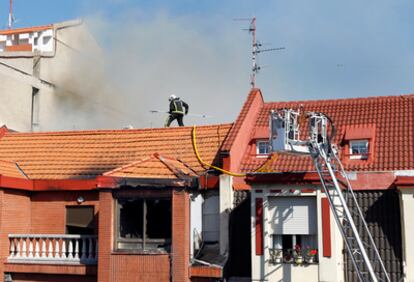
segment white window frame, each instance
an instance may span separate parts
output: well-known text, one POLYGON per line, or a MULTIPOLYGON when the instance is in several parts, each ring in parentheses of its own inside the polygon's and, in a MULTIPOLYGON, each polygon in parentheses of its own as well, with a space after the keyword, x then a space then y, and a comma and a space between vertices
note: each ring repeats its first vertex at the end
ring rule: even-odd
MULTIPOLYGON (((295 251, 296 244, 300 244, 302 251, 302 256, 307 258, 307 251, 313 249, 318 250, 318 221, 316 207, 317 209, 317 199, 313 196, 300 197, 296 196, 269 198, 269 220, 272 222, 274 216, 280 216, 284 222, 277 221, 276 225, 285 224, 287 228, 274 226, 270 222, 269 231, 271 238, 271 246, 270 251, 273 256, 271 263, 294 263, 295 251), (302 221, 297 219, 302 217, 298 214, 303 214, 303 225, 304 223, 303 229, 288 227, 287 225, 291 225, 290 221, 294 221, 293 225, 297 225, 302 221), (283 237, 291 237, 291 244, 287 245, 283 242, 283 237), (307 205, 308 210, 302 210, 307 205), (300 236, 301 243, 298 242, 300 236), (287 205, 291 202, 292 206, 287 205)), ((312 263, 317 263, 317 259, 312 263)))
POLYGON ((259 157, 268 156, 270 153, 270 147, 269 149, 270 144, 268 140, 265 140, 261 139, 263 140, 257 140, 256 143, 256 155, 259 157), (263 145, 261 144, 265 144, 267 149, 265 150, 268 152, 262 153, 260 151, 260 145, 263 145))
POLYGON ((364 160, 368 159, 369 149, 369 140, 367 139, 360 139, 358 140, 350 140, 349 143, 349 149, 350 159, 359 159, 364 160), (359 153, 357 154, 353 153, 353 146, 355 146, 357 144, 361 144, 363 141, 365 144, 366 149, 366 153, 359 153))

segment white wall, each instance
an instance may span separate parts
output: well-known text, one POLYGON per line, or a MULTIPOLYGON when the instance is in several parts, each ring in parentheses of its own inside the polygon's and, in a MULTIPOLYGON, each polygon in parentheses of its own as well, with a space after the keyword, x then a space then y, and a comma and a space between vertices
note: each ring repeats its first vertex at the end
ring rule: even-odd
POLYGON ((202 240, 202 214, 203 198, 201 194, 195 192, 191 195, 190 208, 190 257, 193 258, 199 248, 201 247, 199 243, 201 243, 200 240, 202 240))
POLYGON ((400 190, 400 199, 401 219, 402 231, 403 263, 403 269, 405 276, 404 281, 409 282, 414 282, 414 188, 405 188, 400 190))
POLYGON ((105 88, 103 76, 101 51, 98 45, 86 28, 80 21, 74 21, 53 25, 55 29, 36 33, 39 37, 39 44, 43 44, 43 38, 47 37, 51 38, 41 47, 45 53, 22 52, 0 52, 0 89, 1 93, 0 114, 0 124, 6 124, 9 128, 21 131, 31 131, 32 87, 38 88, 40 104, 39 111, 39 125, 33 129, 37 131, 95 128, 97 124, 105 124, 108 128, 113 127, 111 122, 113 119, 108 111, 103 111, 99 104, 99 100, 106 100, 100 96, 105 88), (36 65, 36 71, 34 71, 35 60, 40 60, 36 65), (52 38, 54 32, 57 42, 52 38), (41 55, 40 59, 34 55, 41 55))
MULTIPOLYGON (((344 281, 344 267, 342 250, 344 248, 342 236, 337 225, 332 211, 330 211, 330 218, 331 240, 331 257, 326 257, 322 256, 323 248, 323 237, 318 235, 318 245, 320 246, 319 265, 319 278, 321 282, 326 282, 331 281, 340 282, 344 281)), ((325 194, 320 191, 319 190, 317 194, 318 198, 318 202, 317 207, 319 224, 318 225, 318 234, 322 234, 322 218, 321 199, 325 198, 325 194)), ((334 199, 335 203, 339 201, 338 196, 334 199)))
POLYGON ((317 186, 306 185, 302 186, 294 185, 253 185, 252 189, 251 204, 251 232, 252 281, 294 281, 335 281, 339 282, 343 281, 342 244, 342 239, 331 212, 331 236, 332 256, 328 258, 323 257, 322 230, 321 201, 322 193, 318 190, 312 193, 303 193, 299 190, 310 188, 314 189, 317 186), (269 248, 271 247, 271 237, 270 230, 268 198, 276 196, 312 196, 316 197, 318 241, 318 264, 303 265, 285 264, 271 264, 269 248), (263 198, 263 234, 264 254, 261 256, 256 255, 255 218, 256 208, 255 206, 256 198, 263 198), (270 192, 271 188, 273 190, 281 190, 281 192, 270 192), (256 189, 264 191, 257 194, 256 189))
POLYGON ((224 254, 228 253, 229 247, 229 227, 230 213, 233 206, 233 176, 222 174, 220 177, 219 191, 220 199, 220 205, 219 209, 220 217, 220 254, 224 254))

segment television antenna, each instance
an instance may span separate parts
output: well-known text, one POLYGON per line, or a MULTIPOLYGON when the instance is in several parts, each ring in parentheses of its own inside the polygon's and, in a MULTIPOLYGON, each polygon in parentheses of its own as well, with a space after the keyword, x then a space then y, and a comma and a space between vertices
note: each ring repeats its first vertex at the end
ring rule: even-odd
POLYGON ((12 29, 13 25, 13 24, 15 20, 13 16, 13 1, 11 0, 9 2, 9 10, 8 25, 8 29, 12 29))
POLYGON ((258 54, 265 52, 275 51, 280 50, 284 50, 285 48, 286 47, 272 48, 262 49, 260 48, 264 45, 258 41, 256 37, 256 17, 252 17, 254 18, 237 18, 233 20, 240 21, 247 21, 251 22, 249 28, 242 30, 248 31, 252 36, 252 58, 251 56, 252 63, 251 76, 250 83, 252 88, 255 88, 256 84, 256 75, 258 74, 262 67, 258 64, 258 54))

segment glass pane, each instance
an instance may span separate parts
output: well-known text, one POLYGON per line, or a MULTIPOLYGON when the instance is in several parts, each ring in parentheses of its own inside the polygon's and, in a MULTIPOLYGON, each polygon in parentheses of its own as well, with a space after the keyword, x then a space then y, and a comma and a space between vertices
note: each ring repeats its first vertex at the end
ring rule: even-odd
POLYGON ((93 228, 94 226, 93 222, 94 214, 94 207, 88 206, 67 206, 66 209, 66 225, 87 228, 85 227, 93 228))
POLYGON ((171 223, 172 219, 171 204, 171 199, 146 199, 147 209, 146 221, 147 221, 146 228, 147 238, 152 239, 171 239, 171 223))
POLYGON ((269 143, 266 141, 259 141, 258 143, 257 141, 257 146, 258 150, 257 153, 260 154, 268 154, 269 152, 269 143))
POLYGON ((139 239, 143 238, 143 200, 139 199, 120 199, 119 202, 120 206, 119 225, 119 236, 122 238, 139 238, 139 239))
POLYGON ((351 145, 351 154, 367 154, 368 152, 368 141, 352 141, 350 145, 351 145))

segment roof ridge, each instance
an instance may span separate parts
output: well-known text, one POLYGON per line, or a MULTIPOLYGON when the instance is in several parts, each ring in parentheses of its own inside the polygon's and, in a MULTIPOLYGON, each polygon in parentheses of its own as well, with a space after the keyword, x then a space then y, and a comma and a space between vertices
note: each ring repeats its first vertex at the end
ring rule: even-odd
POLYGON ((4 125, 0 127, 0 140, 7 132, 8 134, 9 130, 6 125, 4 125))
POLYGON ((23 176, 25 177, 23 178, 30 179, 26 173, 24 171, 19 165, 16 161, 15 164, 15 165, 18 170, 22 175, 23 176))
MULTIPOLYGON (((193 126, 185 126, 183 127, 176 127, 162 128, 164 127, 156 128, 147 128, 125 129, 104 129, 82 130, 71 130, 53 131, 31 132, 12 132, 6 131, 5 133, 16 135, 29 136, 35 135, 36 136, 44 136, 51 135, 55 136, 62 135, 60 136, 75 135, 96 135, 112 133, 137 133, 141 132, 164 131, 182 131, 191 130, 193 126)), ((222 126, 230 126, 234 123, 219 123, 221 124, 205 125, 201 125, 197 128, 214 128, 222 126)), ((0 139, 2 136, 2 132, 0 127, 0 139)))
POLYGON ((262 99, 263 104, 264 103, 262 94, 260 89, 258 88, 252 88, 250 91, 248 96, 244 103, 242 108, 237 117, 237 118, 229 132, 226 139, 223 143, 222 148, 223 151, 229 151, 231 148, 233 144, 234 140, 238 133, 240 128, 238 128, 242 125, 246 118, 247 114, 251 108, 253 102, 256 95, 261 95, 262 99))
POLYGON ((311 100, 302 100, 280 101, 276 101, 266 102, 264 103, 265 107, 267 105, 279 103, 311 103, 332 102, 348 102, 363 101, 380 100, 395 99, 414 98, 414 94, 402 94, 398 95, 389 95, 381 96, 359 97, 343 98, 333 99, 323 99, 317 100, 319 99, 311 100))
MULTIPOLYGON (((163 156, 157 153, 155 153, 154 156, 156 156, 167 168, 179 178, 185 178, 188 176, 183 171, 172 164, 168 163, 167 159, 169 160, 173 160, 173 159, 166 157, 163 156)), ((196 174, 193 169, 190 168, 190 167, 180 160, 176 158, 173 158, 177 161, 182 164, 196 174)))

